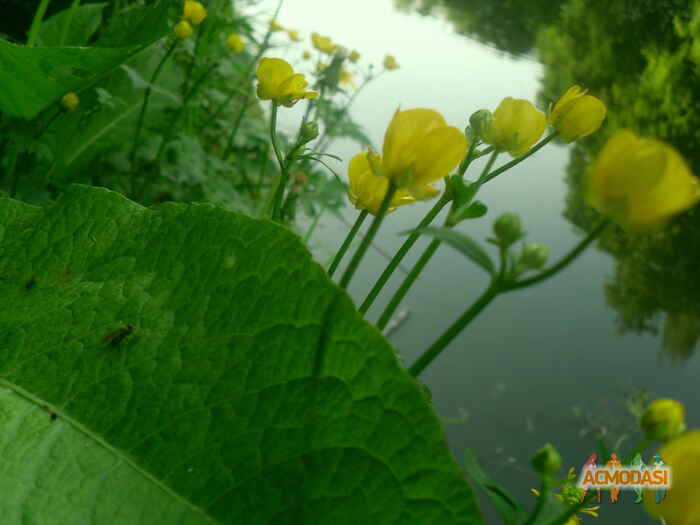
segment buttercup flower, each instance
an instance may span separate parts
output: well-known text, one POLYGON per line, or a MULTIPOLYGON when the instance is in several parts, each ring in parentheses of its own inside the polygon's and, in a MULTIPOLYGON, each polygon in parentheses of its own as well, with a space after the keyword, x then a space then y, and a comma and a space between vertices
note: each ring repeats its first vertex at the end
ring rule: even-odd
POLYGON ((549 122, 565 140, 570 142, 586 136, 598 130, 606 115, 606 107, 602 101, 595 97, 586 94, 588 91, 575 84, 564 94, 554 106, 549 116, 549 122))
POLYGON ((74 111, 78 106, 80 101, 78 95, 74 92, 67 92, 61 99, 60 103, 62 107, 68 111, 74 111))
POLYGON ((235 53, 240 53, 245 47, 245 43, 239 35, 232 33, 227 38, 226 42, 229 48, 235 53))
POLYGON ((381 174, 389 178, 400 188, 406 188, 415 199, 426 199, 434 196, 440 191, 429 185, 444 178, 463 159, 467 146, 467 139, 459 129, 447 125, 443 117, 436 111, 429 109, 413 109, 404 111, 397 110, 388 127, 384 138, 381 174))
POLYGON ((174 28, 174 35, 178 38, 183 40, 191 36, 193 32, 193 28, 191 24, 186 20, 182 20, 176 24, 174 28))
POLYGON ((298 31, 294 30, 288 30, 286 31, 290 39, 291 40, 295 42, 299 42, 301 41, 301 37, 299 35, 298 31))
MULTIPOLYGON (((373 214, 377 214, 388 189, 389 180, 385 177, 374 173, 381 164, 380 156, 369 152, 363 152, 354 156, 350 161, 348 169, 349 187, 348 192, 350 200, 357 209, 365 210, 373 214)), ((398 190, 394 196, 390 205, 389 213, 398 207, 415 201, 406 190, 398 190)))
POLYGON ((184 8, 183 19, 189 22, 194 25, 198 25, 203 22, 207 15, 207 10, 200 2, 192 0, 186 0, 184 4, 184 8))
POLYGON ((274 19, 269 21, 269 25, 271 30, 274 31, 284 31, 285 29, 284 27, 275 20, 274 19))
POLYGON ((258 86, 257 91, 258 97, 263 100, 271 100, 278 104, 290 107, 303 98, 315 98, 319 96, 317 92, 304 90, 308 84, 303 74, 294 73, 292 66, 283 59, 275 58, 262 58, 257 69, 258 86))
POLYGON ((327 64, 319 62, 319 63, 316 64, 316 74, 320 75, 328 66, 327 64))
POLYGON ((306 60, 310 59, 311 58, 311 54, 310 52, 305 50, 302 55, 302 58, 306 60))
POLYGON ((515 157, 525 154, 533 144, 539 140, 546 127, 546 116, 529 101, 524 99, 514 99, 510 97, 505 97, 494 112, 492 121, 488 129, 484 131, 482 139, 485 143, 493 145, 499 150, 508 152, 515 157))
POLYGON ((385 69, 390 70, 388 71, 394 70, 399 68, 399 66, 395 59, 392 55, 386 55, 383 64, 385 68, 385 69))
POLYGON ((646 435, 647 439, 658 441, 665 441, 685 431, 685 410, 683 404, 672 399, 660 398, 650 403, 646 408, 640 420, 640 424, 646 435))
MULTIPOLYGON (((560 493, 555 494, 556 498, 570 506, 575 505, 580 502, 583 495, 583 490, 577 486, 577 478, 575 469, 573 467, 568 470, 567 479, 561 487, 560 493)), ((594 517, 599 517, 598 511, 601 507, 597 505, 582 508, 579 513, 594 517)), ((578 515, 574 515, 563 525, 579 525, 582 520, 578 515)), ((532 493, 539 497, 540 492, 536 489, 531 489, 532 493)))
POLYGON ((352 87, 356 86, 355 85, 353 81, 353 76, 351 72, 344 68, 342 68, 340 74, 339 83, 346 86, 352 87))
POLYGON ((356 63, 359 60, 360 56, 359 52, 355 50, 351 50, 353 51, 349 54, 348 58, 352 63, 356 63))
POLYGON ((696 430, 682 435, 670 441, 661 448, 658 453, 662 461, 671 469, 672 485, 664 499, 657 504, 655 490, 644 490, 644 505, 648 513, 656 518, 664 518, 666 525, 700 525, 700 485, 699 481, 700 471, 700 431, 696 430))
POLYGON ((315 48, 324 53, 329 54, 334 54, 338 48, 337 44, 334 44, 329 37, 319 35, 319 34, 314 32, 311 36, 312 43, 315 48))
POLYGON ((640 229, 658 227, 675 215, 692 207, 700 197, 698 182, 682 157, 673 147, 657 139, 643 138, 628 130, 620 130, 608 141, 600 153, 597 161, 587 180, 586 199, 593 207, 606 214, 628 229, 640 229))

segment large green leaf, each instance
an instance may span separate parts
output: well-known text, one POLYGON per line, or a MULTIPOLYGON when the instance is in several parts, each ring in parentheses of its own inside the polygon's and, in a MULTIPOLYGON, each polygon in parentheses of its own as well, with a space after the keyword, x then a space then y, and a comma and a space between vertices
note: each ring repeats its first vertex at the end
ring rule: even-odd
POLYGON ((74 186, 57 203, 40 209, 8 199, 0 200, 0 349, 0 405, 0 522, 6 525, 25 523, 60 524, 338 524, 481 524, 472 491, 447 449, 443 431, 416 381, 400 366, 390 345, 357 313, 347 296, 328 279, 295 235, 278 225, 206 205, 165 204, 148 210, 104 189, 74 186))

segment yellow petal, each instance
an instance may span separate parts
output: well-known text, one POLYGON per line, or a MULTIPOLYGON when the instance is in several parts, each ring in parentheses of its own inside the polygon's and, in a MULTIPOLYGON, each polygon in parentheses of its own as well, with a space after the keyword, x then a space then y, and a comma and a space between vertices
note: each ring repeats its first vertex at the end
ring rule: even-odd
POLYGON ((264 100, 268 100, 272 99, 280 94, 279 87, 285 80, 294 74, 292 66, 284 60, 277 58, 262 58, 257 68, 258 88, 258 97, 264 100))
POLYGON ((420 187, 443 178, 463 160, 467 147, 467 140, 464 134, 458 128, 446 126, 433 130, 424 137, 417 149, 412 185, 420 187))
POLYGON ((422 108, 403 111, 397 110, 385 133, 383 148, 383 157, 384 167, 391 178, 403 176, 415 160, 418 149, 424 137, 435 129, 446 126, 445 120, 437 111, 422 108))
MULTIPOLYGON (((348 193, 351 201, 356 208, 368 211, 373 214, 378 213, 390 182, 386 177, 375 175, 375 171, 381 171, 381 158, 375 154, 364 152, 356 155, 351 159, 348 169, 349 188, 348 193)), ((393 211, 396 207, 416 201, 406 190, 399 189, 392 200, 389 212, 393 211)))

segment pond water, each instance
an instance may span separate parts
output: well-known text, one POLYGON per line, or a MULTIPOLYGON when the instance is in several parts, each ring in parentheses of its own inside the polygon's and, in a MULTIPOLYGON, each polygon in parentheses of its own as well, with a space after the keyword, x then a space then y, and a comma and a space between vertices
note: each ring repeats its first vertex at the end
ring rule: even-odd
MULTIPOLYGON (((595 438, 602 430, 611 444, 635 427, 624 401, 634 389, 647 389, 653 397, 671 397, 686 403, 689 428, 700 425, 700 396, 697 386, 700 361, 693 357, 681 363, 665 357, 660 334, 618 334, 615 311, 606 303, 605 284, 615 278, 615 258, 597 249, 590 249, 557 277, 538 286, 499 297, 421 377, 431 391, 435 410, 443 417, 450 447, 460 463, 466 448, 475 448, 485 469, 523 501, 535 501, 529 490, 538 483, 528 464, 531 454, 548 441, 556 444, 567 466, 579 468, 596 447, 595 438)), ((299 30, 306 39, 314 30, 363 55, 362 61, 380 64, 386 52, 394 55, 401 67, 378 78, 363 91, 352 108, 352 117, 364 127, 376 148, 381 148, 384 131, 396 108, 430 107, 440 111, 449 123, 463 129, 474 109, 494 109, 505 96, 535 100, 544 72, 534 53, 516 56, 456 33, 448 19, 398 11, 391 0, 292 0, 285 3, 278 18, 283 25, 299 30)), ((519 212, 530 240, 550 245, 552 261, 558 259, 585 235, 563 217, 568 189, 564 177, 572 146, 550 144, 532 158, 485 186, 479 196, 490 208, 486 218, 461 224, 459 228, 481 241, 490 234, 491 221, 504 211, 519 212)), ((486 274, 448 246, 441 247, 401 306, 410 316, 390 338, 406 364, 410 363, 446 329, 487 286, 486 274)), ((376 242, 391 255, 402 242, 401 232, 414 227, 433 203, 423 203, 402 208, 388 217, 376 242)), ((323 218, 310 243, 321 263, 325 263, 339 246, 349 228, 328 214, 323 218)), ((597 523, 652 523, 628 493, 617 504, 603 503, 597 523)), ((379 252, 371 250, 348 290, 359 305, 387 261, 379 252)), ((344 176, 347 162, 360 148, 350 141, 336 141, 328 150, 346 161, 336 166, 344 176)), ((294 130, 303 112, 303 105, 283 113, 281 125, 294 130)), ((268 53, 296 61, 308 43, 268 53)), ((410 268, 428 242, 422 239, 403 264, 410 268)), ((386 301, 404 275, 397 271, 382 298, 386 301)), ((368 315, 374 321, 385 303, 379 300, 368 315)), ((348 221, 354 221, 357 212, 350 205, 343 210, 348 221)), ((625 441, 620 450, 629 450, 639 435, 625 441)), ((498 521, 484 506, 488 524, 498 521)), ((477 162, 469 172, 473 178, 481 166, 477 162)))

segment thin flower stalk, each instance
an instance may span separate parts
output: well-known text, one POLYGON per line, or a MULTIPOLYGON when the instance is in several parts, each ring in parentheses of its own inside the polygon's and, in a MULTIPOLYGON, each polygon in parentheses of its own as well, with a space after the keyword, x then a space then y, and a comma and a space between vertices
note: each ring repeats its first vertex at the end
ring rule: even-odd
POLYGON ((328 270, 328 276, 332 278, 341 261, 351 244, 369 213, 367 210, 361 210, 356 220, 341 246, 335 255, 328 270))

